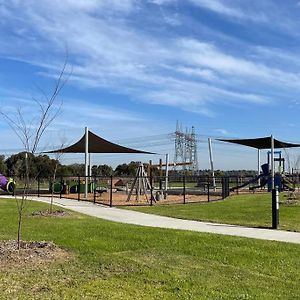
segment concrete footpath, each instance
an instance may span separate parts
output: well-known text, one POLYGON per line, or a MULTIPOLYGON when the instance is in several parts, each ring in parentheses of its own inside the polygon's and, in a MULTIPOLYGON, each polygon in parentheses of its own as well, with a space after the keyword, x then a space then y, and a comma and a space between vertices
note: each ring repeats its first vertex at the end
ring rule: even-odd
MULTIPOLYGON (((268 229, 252 228, 234 225, 221 224, 195 221, 178 219, 174 218, 155 215, 138 212, 112 207, 112 208, 89 202, 72 200, 63 198, 62 199, 54 198, 54 204, 58 206, 91 216, 107 220, 123 223, 144 226, 164 228, 194 231, 227 235, 277 241, 300 244, 300 233, 277 230, 268 229)), ((30 197, 32 200, 46 203, 50 203, 50 197, 30 197)), ((9 198, 6 195, 5 198, 9 198)))

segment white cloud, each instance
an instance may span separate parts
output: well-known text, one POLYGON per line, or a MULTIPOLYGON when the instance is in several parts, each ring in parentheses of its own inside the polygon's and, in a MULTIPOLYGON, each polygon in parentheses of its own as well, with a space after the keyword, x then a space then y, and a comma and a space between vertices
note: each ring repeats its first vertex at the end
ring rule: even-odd
POLYGON ((62 1, 58 0, 44 1, 38 4, 35 0, 26 0, 26 6, 32 6, 39 7, 42 9, 46 6, 51 10, 55 10, 56 7, 59 11, 62 7, 65 11, 69 10, 70 11, 82 13, 82 12, 93 13, 100 13, 104 14, 112 12, 119 13, 130 13, 139 2, 136 0, 99 0, 66 0, 62 1))
MULTIPOLYGON (((19 47, 25 55, 3 47, 1 52, 6 56, 14 56, 18 59, 43 67, 46 71, 39 73, 52 77, 60 65, 58 58, 66 43, 69 49, 73 70, 71 81, 84 87, 105 88, 130 96, 136 101, 145 101, 152 103, 179 107, 185 110, 190 110, 207 114, 212 114, 209 105, 216 103, 225 103, 230 106, 239 103, 248 103, 263 104, 270 103, 270 99, 262 94, 252 91, 251 84, 262 83, 268 86, 282 86, 299 88, 299 74, 285 71, 244 57, 230 54, 225 50, 199 38, 160 37, 156 35, 152 35, 143 29, 133 25, 130 19, 126 19, 126 13, 136 13, 136 1, 60 1, 56 0, 49 2, 32 2, 24 4, 19 4, 18 10, 22 13, 15 17, 13 8, 9 18, 6 13, 3 17, 14 23, 15 30, 19 30, 20 26, 37 38, 35 43, 28 42, 27 35, 18 38, 19 47), (115 18, 106 12, 126 12, 119 18, 115 18), (236 81, 243 82, 237 90, 236 81), (50 61, 54 65, 45 64, 46 60, 50 61)), ((243 16, 239 10, 226 7, 219 1, 193 1, 199 5, 209 5, 216 10, 243 16)))
POLYGON ((149 3, 157 4, 158 5, 163 5, 177 2, 177 0, 148 0, 149 3))
POLYGON ((227 136, 231 135, 229 131, 223 128, 217 128, 219 129, 215 129, 215 132, 219 133, 219 134, 227 136))
POLYGON ((188 63, 195 66, 200 66, 212 69, 216 71, 234 76, 240 76, 251 77, 255 79, 264 80, 273 84, 277 81, 288 86, 299 86, 300 81, 300 77, 298 73, 290 73, 274 68, 266 66, 263 64, 226 54, 211 44, 206 43, 193 39, 182 39, 178 41, 180 49, 182 49, 180 53, 182 58, 188 63))
POLYGON ((181 67, 176 68, 175 66, 173 69, 184 74, 197 77, 202 78, 206 80, 215 80, 217 79, 217 75, 216 74, 213 70, 209 69, 193 67, 179 66, 181 67))
POLYGON ((252 15, 249 11, 245 11, 240 8, 236 6, 230 6, 230 4, 228 1, 216 0, 188 0, 192 3, 200 7, 202 7, 210 10, 216 13, 220 14, 239 19, 243 19, 262 22, 268 21, 265 15, 260 12, 253 12, 252 15))
MULTIPOLYGON (((63 97, 64 101, 61 113, 57 117, 53 123, 49 127, 43 138, 41 145, 45 145, 42 150, 54 148, 53 142, 58 143, 58 136, 66 136, 68 143, 77 140, 83 132, 86 125, 94 132, 107 137, 113 140, 130 136, 135 133, 137 135, 148 135, 153 134, 153 131, 160 132, 160 127, 163 126, 163 122, 157 121, 150 127, 145 125, 151 122, 147 115, 133 109, 119 108, 115 106, 103 105, 100 99, 94 102, 81 100, 74 98, 69 98, 63 97)), ((0 88, 1 107, 4 108, 4 112, 15 118, 17 109, 21 108, 24 120, 29 124, 34 124, 39 120, 37 114, 37 106, 30 96, 18 90, 7 90, 0 88)), ((22 150, 22 146, 14 133, 9 127, 8 123, 2 118, 0 118, 1 127, 5 133, 5 136, 9 136, 9 140, 2 147, 2 154, 9 148, 13 149, 17 152, 22 150)), ((39 96, 38 93, 33 96, 39 96)))
MULTIPOLYGON (((85 101, 73 98, 68 98, 64 97, 62 112, 62 115, 57 119, 56 126, 60 124, 63 126, 68 122, 64 119, 71 120, 71 127, 83 127, 81 122, 85 119, 92 124, 99 122, 111 122, 126 123, 130 122, 137 123, 142 123, 146 121, 146 117, 140 114, 139 115, 132 111, 108 106, 101 103, 101 101, 92 103, 91 101, 85 101)), ((5 113, 14 114, 19 107, 30 119, 36 114, 37 108, 37 103, 32 99, 34 98, 39 99, 41 95, 38 90, 32 95, 27 94, 17 90, 13 91, 8 91, 4 89, 0 89, 1 107, 5 108, 5 113)))
POLYGON ((238 17, 245 17, 245 14, 239 10, 240 9, 230 7, 222 2, 223 1, 215 0, 189 0, 196 5, 203 7, 204 7, 213 11, 231 16, 238 17))
POLYGON ((165 22, 166 23, 172 26, 178 26, 182 25, 182 22, 179 17, 178 14, 168 14, 162 13, 163 17, 163 18, 165 22))

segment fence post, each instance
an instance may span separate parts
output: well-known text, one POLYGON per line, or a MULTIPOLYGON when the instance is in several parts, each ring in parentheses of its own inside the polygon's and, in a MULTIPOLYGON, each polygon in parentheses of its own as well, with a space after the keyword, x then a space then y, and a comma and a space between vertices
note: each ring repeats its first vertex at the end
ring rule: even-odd
POLYGON ((229 183, 229 177, 226 177, 226 181, 225 179, 226 183, 226 196, 227 198, 230 194, 229 183))
POLYGON ((95 205, 96 201, 96 176, 94 176, 94 180, 93 187, 94 187, 93 190, 94 196, 94 201, 93 202, 95 205))
POLYGON ((112 207, 113 195, 112 188, 113 190, 113 175, 111 175, 110 178, 110 207, 112 207))
POLYGON ((210 202, 210 186, 209 175, 207 178, 207 190, 208 202, 210 202))
POLYGON ((153 206, 153 180, 152 167, 150 170, 150 190, 151 188, 150 195, 151 193, 150 198, 150 206, 153 206))
POLYGON ((222 177, 221 181, 222 183, 222 198, 224 201, 225 197, 225 177, 222 177))
POLYGON ((237 196, 239 193, 239 187, 238 189, 239 183, 239 179, 237 175, 236 180, 236 184, 237 188, 236 191, 237 196))
POLYGON ((40 197, 40 179, 39 175, 37 179, 38 181, 38 197, 40 197))
POLYGON ((184 174, 183 176, 183 197, 184 195, 183 200, 183 204, 186 204, 186 178, 184 174))
POLYGON ((80 201, 80 177, 78 174, 78 182, 77 189, 78 197, 78 201, 80 201))

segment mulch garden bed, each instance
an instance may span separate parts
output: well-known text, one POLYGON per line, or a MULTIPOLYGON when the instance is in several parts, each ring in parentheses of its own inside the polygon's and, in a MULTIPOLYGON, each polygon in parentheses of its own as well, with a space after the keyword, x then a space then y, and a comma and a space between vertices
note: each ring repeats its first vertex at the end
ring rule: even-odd
POLYGON ((27 265, 43 264, 46 262, 51 262, 59 260, 66 260, 70 255, 67 251, 59 247, 52 242, 42 241, 20 241, 20 249, 18 249, 18 244, 16 240, 2 240, 0 243, 0 263, 1 267, 8 267, 10 268, 15 267, 19 267, 27 265))

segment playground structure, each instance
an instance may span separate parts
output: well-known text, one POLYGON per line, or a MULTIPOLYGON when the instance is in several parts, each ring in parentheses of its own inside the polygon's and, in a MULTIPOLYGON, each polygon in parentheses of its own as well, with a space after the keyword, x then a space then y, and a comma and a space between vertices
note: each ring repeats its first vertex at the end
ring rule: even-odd
MULTIPOLYGON (((134 176, 91 176, 90 167, 90 153, 130 153, 153 154, 153 153, 127 148, 107 141, 87 130, 85 135, 76 143, 66 148, 55 150, 47 153, 85 153, 86 165, 84 176, 66 176, 59 178, 56 182, 49 184, 47 191, 43 181, 43 191, 37 183, 38 194, 47 194, 52 193, 56 196, 65 197, 80 200, 92 201, 109 205, 148 205, 157 204, 198 202, 224 199, 232 193, 245 192, 265 192, 270 191, 277 187, 278 191, 295 191, 295 182, 285 174, 285 161, 280 151, 274 151, 274 145, 268 153, 268 163, 261 165, 262 171, 258 172, 257 176, 248 179, 239 177, 215 176, 213 166, 211 140, 209 139, 209 146, 211 171, 199 176, 200 172, 194 173, 187 170, 176 172, 172 170, 169 176, 169 167, 176 166, 189 166, 191 162, 181 162, 169 163, 168 153, 164 164, 161 158, 158 164, 153 164, 151 160, 146 168, 141 162, 134 176), (276 173, 274 164, 278 164, 276 173)), ((237 140, 223 140, 260 149, 267 149, 271 144, 272 139, 268 138, 237 140)), ((284 148, 288 146, 296 147, 300 145, 285 143, 275 140, 275 148, 284 148)), ((4 181, 2 188, 10 193, 14 189, 4 181)))
MULTIPOLYGON (((268 153, 268 163, 261 165, 262 171, 258 172, 257 176, 248 179, 242 178, 228 178, 226 177, 218 178, 214 175, 211 142, 209 139, 210 160, 212 168, 212 173, 207 176, 190 176, 185 172, 181 173, 179 172, 171 178, 168 173, 169 167, 176 164, 184 166, 190 164, 190 162, 185 162, 169 163, 167 154, 165 163, 160 159, 158 164, 152 164, 151 160, 147 166, 147 171, 145 171, 144 165, 140 163, 134 177, 114 177, 98 178, 90 176, 85 176, 78 178, 73 178, 70 182, 66 184, 62 182, 61 187, 56 189, 59 194, 76 199, 82 199, 112 205, 112 201, 116 205, 152 205, 155 203, 179 203, 209 201, 223 199, 235 192, 265 192, 273 190, 275 186, 278 191, 295 191, 294 182, 285 175, 285 161, 282 155, 281 151, 274 151, 274 146, 268 153), (153 176, 154 167, 158 168, 159 176, 153 176), (274 169, 278 169, 276 173, 274 169)), ((241 140, 233 140, 236 143, 260 149, 267 149, 275 141, 269 137, 267 138, 241 140)), ((298 145, 280 142, 276 140, 275 148, 281 148, 287 146, 298 146, 298 145)))
POLYGON ((130 153, 153 154, 153 153, 127 148, 110 142, 92 133, 86 127, 84 136, 76 143, 66 148, 51 151, 46 153, 85 153, 85 176, 66 180, 62 180, 51 185, 50 192, 54 192, 54 194, 66 195, 73 198, 83 198, 87 200, 98 198, 102 201, 113 198, 125 204, 138 203, 151 203, 162 200, 166 201, 181 201, 184 197, 184 201, 189 198, 200 198, 202 194, 206 200, 207 194, 205 188, 207 184, 197 186, 198 180, 194 180, 194 183, 188 183, 175 179, 174 186, 169 185, 169 180, 168 171, 171 166, 175 167, 179 166, 188 167, 192 165, 193 161, 187 161, 171 163, 170 164, 168 154, 166 154, 166 163, 162 163, 162 158, 157 165, 152 165, 152 160, 148 163, 147 173, 141 163, 137 170, 135 178, 122 178, 115 183, 113 178, 98 178, 92 177, 89 171, 90 161, 90 153, 130 153), (153 176, 152 172, 154 167, 158 167, 160 176, 153 176), (165 167, 165 174, 163 174, 163 167, 165 167))
MULTIPOLYGON (((250 180, 243 183, 239 185, 234 186, 230 188, 230 192, 237 190, 241 190, 248 186, 249 186, 249 190, 253 192, 258 189, 264 189, 266 186, 269 193, 272 189, 272 186, 270 164, 270 158, 272 152, 268 151, 268 162, 260 166, 262 171, 261 173, 250 180)), ((274 158, 275 170, 274 178, 274 182, 275 186, 279 192, 286 191, 290 191, 295 192, 295 182, 289 179, 285 174, 285 160, 282 156, 282 151, 274 151, 274 158)))
MULTIPOLYGON (((148 203, 149 201, 148 196, 150 190, 151 192, 151 185, 149 179, 142 163, 140 163, 137 170, 136 176, 131 186, 130 191, 128 195, 127 201, 130 201, 132 195, 133 195, 135 189, 136 198, 136 202, 140 200, 140 196, 143 195, 148 203)), ((153 194, 152 196, 150 192, 150 196, 153 200, 153 194)))
MULTIPOLYGON (((222 191, 221 184, 218 191, 212 191, 212 179, 205 176, 204 177, 183 175, 178 176, 176 175, 168 176, 168 167, 172 166, 175 164, 168 162, 168 156, 164 164, 160 158, 159 164, 152 164, 151 160, 145 169, 144 163, 139 163, 135 176, 112 176, 108 177, 102 176, 90 176, 66 177, 62 178, 51 186, 55 195, 68 198, 92 201, 108 205, 145 205, 175 203, 182 203, 220 200, 222 197, 222 191), (83 194, 85 193, 85 181, 89 181, 87 197, 83 194), (153 177, 153 168, 158 167, 159 175, 153 177)), ((189 163, 178 163, 180 164, 191 164, 189 163)), ((51 187, 50 192, 53 192, 51 187)))
POLYGON ((135 176, 94 176, 89 179, 89 191, 86 198, 84 193, 85 187, 85 177, 71 177, 65 176, 55 183, 54 196, 68 198, 76 200, 92 201, 93 202, 111 206, 122 205, 151 205, 179 203, 206 202, 222 199, 221 189, 221 185, 218 193, 213 193, 211 189, 207 189, 206 182, 212 179, 200 178, 193 176, 169 176, 169 184, 168 193, 166 194, 164 189, 160 190, 160 184, 165 185, 165 179, 158 176, 144 176, 148 173, 141 172, 142 168, 140 165, 135 176), (199 180, 204 184, 198 186, 199 180))
POLYGON ((2 174, 0 174, 0 188, 4 191, 10 194, 13 194, 15 189, 15 183, 13 179, 9 177, 9 178, 5 176, 2 174))
MULTIPOLYGON (((294 144, 281 142, 271 137, 252 139, 228 140, 219 140, 256 148, 258 152, 258 162, 260 162, 260 149, 272 149, 268 153, 268 163, 261 165, 262 171, 258 171, 257 177, 247 179, 238 177, 216 176, 214 171, 211 139, 208 140, 211 172, 206 170, 200 171, 195 166, 197 150, 194 144, 198 141, 194 131, 184 134, 178 129, 175 144, 177 151, 177 156, 175 160, 182 159, 182 161, 169 162, 168 154, 166 154, 166 164, 160 159, 159 164, 154 164, 150 161, 146 172, 142 162, 138 167, 135 177, 115 176, 91 176, 91 153, 123 153, 146 154, 156 154, 150 152, 129 148, 112 143, 96 135, 85 127, 85 133, 79 141, 68 147, 43 153, 85 153, 85 176, 68 176, 62 177, 55 182, 48 185, 49 188, 45 188, 45 181, 41 190, 39 178, 37 184, 37 190, 33 187, 27 190, 32 194, 47 194, 79 200, 91 201, 108 205, 146 205, 176 203, 206 202, 224 199, 234 192, 274 191, 276 186, 277 191, 289 191, 294 192, 296 183, 285 174, 285 161, 280 151, 274 151, 274 148, 300 147, 300 144, 294 144), (169 170, 171 166, 183 166, 181 171, 172 170, 173 174, 169 176, 169 170), (159 167, 159 176, 153 174, 153 167, 159 167), (277 173, 275 169, 275 163, 279 164, 277 173), (179 156, 183 153, 190 153, 188 155, 179 156)), ((12 180, 4 176, 0 183, 0 188, 9 193, 18 193, 12 180)))
MULTIPOLYGON (((168 174, 168 169, 175 163, 168 162, 168 155, 164 164, 161 158, 158 164, 147 163, 147 168, 142 162, 138 165, 135 176, 93 176, 63 177, 53 184, 53 191, 56 196, 64 197, 79 200, 91 201, 111 206, 120 205, 144 205, 186 203, 221 200, 234 193, 267 192, 272 189, 270 162, 271 153, 269 150, 268 155, 268 163, 262 164, 260 173, 256 176, 249 177, 229 176, 201 175, 192 175, 182 172, 168 174), (85 190, 86 182, 88 182, 87 197, 85 194, 85 190)), ((274 169, 275 167, 274 181, 275 185, 279 191, 288 191, 293 192, 300 182, 300 178, 296 176, 297 182, 289 177, 285 172, 285 160, 282 156, 281 151, 274 151, 274 169)))

